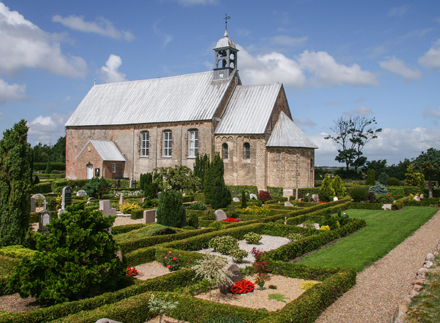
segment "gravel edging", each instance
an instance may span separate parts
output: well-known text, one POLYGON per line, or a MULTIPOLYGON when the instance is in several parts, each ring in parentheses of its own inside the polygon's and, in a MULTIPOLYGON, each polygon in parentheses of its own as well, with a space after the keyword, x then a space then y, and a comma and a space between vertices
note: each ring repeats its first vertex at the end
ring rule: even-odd
POLYGON ((411 290, 415 274, 423 263, 427 254, 436 250, 440 236, 440 210, 426 223, 383 258, 373 264, 357 275, 357 284, 328 308, 322 314, 315 322, 320 323, 352 323, 356 322, 363 323, 369 322, 373 323, 390 322, 393 318, 397 307, 411 290))

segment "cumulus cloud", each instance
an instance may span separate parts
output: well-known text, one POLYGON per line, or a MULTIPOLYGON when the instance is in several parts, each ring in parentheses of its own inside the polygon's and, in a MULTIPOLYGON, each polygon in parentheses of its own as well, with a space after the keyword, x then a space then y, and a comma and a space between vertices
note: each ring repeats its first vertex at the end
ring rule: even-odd
POLYGON ((40 68, 45 69, 54 74, 72 77, 84 77, 87 73, 87 65, 84 58, 67 55, 63 55, 60 48, 59 35, 50 34, 43 31, 16 11, 10 11, 10 9, 0 2, 0 71, 9 74, 13 74, 23 68, 40 68))
POLYGON ((122 62, 121 58, 117 55, 111 54, 108 59, 106 63, 106 66, 102 66, 100 72, 101 77, 105 83, 122 82, 127 81, 125 78, 126 74, 123 73, 117 70, 121 66, 122 62))
POLYGON ((428 52, 426 52, 423 56, 418 59, 419 64, 425 67, 426 68, 430 68, 435 69, 440 71, 440 39, 438 39, 434 46, 430 48, 428 52))
POLYGON ((394 7, 389 10, 388 15, 391 16, 402 16, 407 12, 410 7, 409 5, 405 5, 398 7, 394 7))
MULTIPOLYGON (((370 160, 386 159, 389 164, 398 163, 406 158, 410 159, 419 156, 421 152, 433 147, 440 147, 440 129, 414 128, 416 129, 399 129, 385 128, 382 132, 378 134, 378 138, 373 140, 366 145, 363 151, 365 156, 370 160)), ((337 151, 340 147, 336 145, 333 141, 325 140, 326 132, 308 137, 320 148, 316 150, 316 165, 325 166, 342 166, 344 165, 333 160, 338 153, 337 151)))
POLYGON ((312 78, 310 80, 311 84, 315 86, 340 86, 347 84, 354 86, 369 86, 373 85, 376 86, 380 84, 377 80, 376 76, 372 73, 367 71, 363 71, 358 64, 354 64, 350 67, 342 64, 338 64, 333 57, 326 52, 310 52, 306 50, 299 56, 298 61, 301 68, 313 74, 312 78))
POLYGON ((358 106, 357 108, 350 111, 344 112, 344 114, 349 116, 358 115, 364 116, 373 114, 373 111, 369 108, 365 106, 358 106))
POLYGON ((305 83, 306 79, 298 63, 294 60, 288 58, 282 54, 274 52, 267 54, 254 57, 238 44, 237 47, 240 51, 240 62, 241 76, 246 84, 262 84, 280 82, 286 86, 295 87, 302 87, 305 83))
POLYGON ((393 56, 388 60, 379 62, 379 65, 383 68, 396 74, 402 76, 403 80, 408 81, 418 79, 422 76, 422 74, 419 70, 415 69, 408 68, 405 64, 404 61, 393 56))
POLYGON ((62 17, 59 15, 55 15, 52 19, 53 22, 58 22, 67 27, 76 30, 84 32, 95 33, 100 35, 118 39, 122 38, 128 41, 134 40, 134 35, 128 31, 120 31, 116 29, 110 21, 102 17, 97 17, 95 22, 90 22, 84 21, 84 16, 79 16, 71 15, 67 17, 62 17))
POLYGON ((426 118, 431 118, 440 119, 440 107, 436 109, 432 109, 429 107, 423 111, 423 116, 426 118))
POLYGON ((9 84, 0 78, 0 104, 2 104, 10 100, 15 100, 17 101, 22 100, 26 98, 25 90, 27 85, 9 84))
POLYGON ((64 125, 67 121, 69 117, 68 115, 61 115, 54 113, 50 116, 40 116, 29 122, 28 121, 30 142, 40 142, 44 144, 54 144, 60 137, 65 135, 65 129, 64 125))

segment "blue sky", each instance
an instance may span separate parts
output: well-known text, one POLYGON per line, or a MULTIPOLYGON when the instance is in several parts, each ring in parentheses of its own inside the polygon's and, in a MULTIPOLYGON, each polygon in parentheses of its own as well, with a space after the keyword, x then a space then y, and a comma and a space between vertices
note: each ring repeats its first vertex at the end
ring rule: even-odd
POLYGON ((239 47, 238 65, 243 84, 284 83, 294 122, 320 147, 316 152, 316 165, 344 166, 334 161, 338 147, 323 139, 336 119, 342 116, 357 115, 374 118, 383 130, 379 137, 366 145, 364 153, 369 160, 387 159, 389 164, 415 157, 430 147, 440 148, 440 0, 412 1, 287 0, 283 1, 182 0, 116 1, 2 0, 0 4, 0 131, 10 128, 21 119, 27 120, 30 126, 29 137, 31 144, 41 143, 54 144, 64 133, 64 123, 96 81, 101 83, 162 77, 206 71, 213 69, 214 57, 213 48, 224 32, 224 15, 229 14, 228 28, 229 36, 239 47))

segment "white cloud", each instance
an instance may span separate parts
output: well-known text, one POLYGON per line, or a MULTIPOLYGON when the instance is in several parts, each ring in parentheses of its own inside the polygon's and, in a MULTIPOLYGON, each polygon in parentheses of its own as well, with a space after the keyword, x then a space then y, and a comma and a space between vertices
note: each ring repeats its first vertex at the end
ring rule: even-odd
POLYGON ((220 2, 217 0, 174 0, 176 1, 180 4, 184 6, 199 5, 210 5, 217 4, 220 2))
POLYGON ((26 91, 26 86, 25 84, 21 85, 15 84, 9 84, 3 80, 1 78, 0 80, 0 104, 4 103, 5 101, 14 100, 22 100, 26 98, 25 89, 26 91))
MULTIPOLYGON (((382 132, 378 134, 378 138, 373 140, 366 145, 363 151, 365 156, 370 160, 386 159, 389 164, 398 163, 406 158, 410 159, 419 156, 421 152, 433 147, 440 147, 440 129, 414 128, 416 129, 397 129, 385 128, 382 132)), ((337 151, 340 147, 330 140, 325 140, 326 132, 308 137, 320 148, 316 150, 316 165, 325 166, 344 166, 344 164, 336 162, 334 159, 338 153, 337 151)))
POLYGON ((0 1, 0 71, 9 74, 13 74, 23 68, 41 68, 50 71, 51 73, 70 77, 84 77, 87 73, 87 65, 84 59, 80 57, 70 56, 66 56, 61 53, 59 39, 59 35, 50 34, 43 31, 16 11, 11 11, 0 1))
POLYGON ((394 7, 389 10, 388 15, 391 16, 401 16, 405 14, 408 10, 411 7, 408 5, 404 5, 399 7, 394 7))
POLYGON ((432 68, 440 71, 440 39, 438 39, 434 46, 430 48, 428 52, 426 52, 423 56, 418 59, 419 64, 425 67, 426 68, 432 68))
POLYGON ((295 118, 294 116, 293 120, 296 125, 301 126, 307 126, 313 128, 316 126, 316 123, 311 120, 308 118, 303 119, 295 118))
POLYGON ((318 86, 341 86, 345 84, 356 86, 368 86, 372 85, 376 86, 380 84, 373 73, 361 70, 360 65, 354 64, 350 67, 337 63, 333 57, 326 52, 310 52, 306 50, 299 56, 298 61, 302 69, 306 70, 313 74, 312 78, 310 80, 311 85, 318 86))
POLYGON ((128 31, 120 31, 116 29, 110 21, 102 17, 98 17, 95 22, 90 22, 84 21, 84 16, 77 16, 71 15, 67 17, 62 17, 58 15, 54 15, 52 19, 53 22, 58 22, 67 27, 76 30, 84 32, 96 33, 105 36, 117 39, 123 38, 128 41, 134 40, 134 35, 128 31))
POLYGON ((43 117, 41 115, 36 118, 29 123, 28 121, 30 142, 41 142, 44 144, 55 144, 60 137, 65 135, 65 129, 64 125, 70 116, 65 115, 61 115, 54 113, 50 116, 43 117))
POLYGON ((403 77, 403 79, 407 81, 412 80, 419 79, 422 75, 422 74, 419 70, 415 69, 408 68, 405 64, 404 61, 393 56, 388 60, 379 62, 379 65, 383 68, 403 77))
POLYGON ((429 107, 423 111, 423 116, 426 118, 431 118, 440 119, 440 107, 436 109, 432 109, 429 107))
POLYGON ((280 82, 289 87, 300 87, 304 85, 306 80, 304 75, 296 61, 288 58, 282 54, 274 52, 269 54, 261 55, 254 57, 238 44, 237 47, 240 51, 239 67, 241 70, 241 76, 245 84, 263 84, 280 82))
POLYGON ((122 62, 121 58, 117 55, 111 54, 108 59, 106 63, 106 66, 102 66, 100 72, 101 77, 105 83, 122 82, 127 81, 125 78, 126 74, 123 73, 118 71, 118 68, 121 66, 122 62))
POLYGON ((289 36, 281 35, 270 38, 271 42, 275 45, 279 45, 295 47, 302 46, 306 42, 308 38, 307 36, 299 38, 294 38, 289 36))
POLYGON ((369 108, 365 106, 358 106, 357 108, 350 111, 344 112, 344 114, 349 116, 358 115, 364 116, 373 114, 373 111, 369 108))

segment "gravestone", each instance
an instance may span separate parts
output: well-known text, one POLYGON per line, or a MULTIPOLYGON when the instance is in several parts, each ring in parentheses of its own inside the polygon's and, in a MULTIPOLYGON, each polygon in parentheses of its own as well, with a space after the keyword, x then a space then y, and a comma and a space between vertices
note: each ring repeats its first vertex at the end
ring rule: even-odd
POLYGON ((160 199, 161 193, 162 192, 158 192, 157 195, 157 199, 160 199))
POLYGON ((30 212, 35 212, 36 210, 36 202, 35 198, 32 198, 31 196, 30 201, 30 212))
POLYGON ((124 205, 124 195, 121 193, 119 201, 119 205, 124 205))
POLYGON ((385 210, 392 210, 392 204, 383 204, 382 209, 385 210))
POLYGON ((103 217, 108 217, 111 213, 110 200, 100 200, 99 203, 99 211, 100 209, 103 213, 103 217))
POLYGON ((87 196, 88 195, 85 190, 79 190, 76 194, 76 196, 87 196))
POLYGON ((87 204, 91 203, 91 201, 96 200, 94 197, 89 197, 87 201, 87 204))
POLYGON ((155 223, 156 221, 156 209, 152 209, 150 210, 144 210, 143 215, 143 223, 146 224, 151 223, 155 223))
POLYGON ((294 206, 291 202, 287 201, 284 203, 284 206, 294 206))
POLYGON ((250 195, 250 199, 254 199, 257 200, 258 198, 256 194, 251 193, 250 195))
POLYGON ((31 197, 35 199, 45 199, 45 196, 43 194, 39 193, 32 195, 31 197))
POLYGON ((38 232, 44 234, 49 235, 49 232, 46 226, 46 225, 50 223, 50 220, 51 212, 45 209, 39 212, 39 227, 37 231, 38 232))
POLYGON ((306 195, 308 199, 308 203, 310 203, 310 193, 307 193, 306 195))
POLYGON ((62 189, 62 200, 61 209, 66 209, 66 207, 72 204, 72 200, 71 195, 72 191, 70 187, 67 186, 62 189))
POLYGON ((320 199, 319 201, 319 195, 318 194, 314 194, 313 193, 312 198, 315 202, 319 203, 320 199))
POLYGON ((338 197, 336 195, 333 199, 333 201, 338 201, 338 197))
POLYGON ((240 202, 240 199, 238 197, 234 197, 233 200, 233 202, 240 202))
POLYGON ((186 215, 186 209, 184 208, 182 212, 182 218, 181 227, 183 227, 187 226, 186 215))
POLYGON ((283 197, 288 197, 293 196, 293 189, 283 189, 283 197))
POLYGON ((216 221, 220 221, 226 219, 227 217, 226 213, 222 210, 217 210, 215 211, 216 221))
POLYGON ((103 318, 98 320, 94 323, 123 323, 121 322, 105 318, 103 318))
POLYGON ((117 214, 116 208, 111 208, 110 211, 110 215, 112 216, 116 216, 117 214))
POLYGON ((299 190, 297 187, 295 194, 295 199, 298 200, 299 198, 299 190))
POLYGON ((219 289, 222 294, 225 294, 230 293, 230 289, 233 285, 235 283, 243 279, 240 269, 237 265, 233 264, 228 267, 228 272, 229 270, 232 274, 232 276, 230 276, 232 283, 229 284, 225 286, 226 285, 221 285, 220 284, 219 289))

